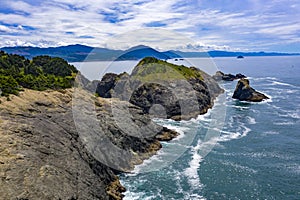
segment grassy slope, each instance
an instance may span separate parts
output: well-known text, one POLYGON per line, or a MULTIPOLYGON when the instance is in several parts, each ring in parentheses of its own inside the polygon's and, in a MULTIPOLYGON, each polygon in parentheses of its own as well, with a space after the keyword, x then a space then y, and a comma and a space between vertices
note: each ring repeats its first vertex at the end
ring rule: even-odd
POLYGON ((192 78, 203 80, 203 78, 200 71, 181 65, 182 66, 172 64, 165 61, 159 60, 155 58, 151 57, 146 57, 140 61, 133 71, 132 75, 133 77, 142 81, 165 80, 191 79, 192 78))

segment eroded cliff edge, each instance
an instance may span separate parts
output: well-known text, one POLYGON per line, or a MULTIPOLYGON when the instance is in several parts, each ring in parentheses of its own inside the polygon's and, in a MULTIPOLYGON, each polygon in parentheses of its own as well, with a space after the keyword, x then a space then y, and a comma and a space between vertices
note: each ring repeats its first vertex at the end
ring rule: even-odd
MULTIPOLYGON (((73 112, 74 88, 57 91, 36 91, 27 89, 18 96, 11 95, 9 100, 1 97, 0 112, 0 199, 121 199, 124 189, 120 184, 116 175, 120 169, 127 170, 132 169, 133 165, 138 163, 154 154, 161 147, 159 140, 167 140, 177 136, 176 132, 160 127, 152 122, 139 108, 128 103, 113 99, 108 100, 97 98, 83 90, 76 93, 83 105, 78 105, 83 113, 89 113, 91 108, 97 117, 95 121, 99 124, 94 128, 112 140, 114 145, 128 153, 127 159, 122 158, 117 154, 112 154, 113 158, 123 160, 123 165, 118 169, 102 163, 97 157, 101 152, 97 142, 93 143, 86 142, 85 135, 79 133, 73 119, 73 112), (121 112, 125 107, 130 110, 132 120, 138 123, 148 124, 150 128, 161 130, 155 135, 145 132, 145 136, 136 137, 129 135, 119 128, 110 109, 112 101, 115 105, 114 112, 121 112), (84 107, 84 101, 92 101, 96 107, 90 108, 84 107)), ((95 141, 102 139, 95 131, 92 135, 95 141)))
POLYGON ((105 74, 97 87, 96 92, 99 96, 106 98, 118 98, 122 100, 127 101, 141 108, 146 114, 150 114, 160 118, 170 118, 174 120, 189 120, 207 112, 209 108, 212 108, 215 98, 224 91, 212 77, 198 68, 175 65, 152 57, 146 57, 136 65, 131 74, 123 73, 119 74, 109 73, 105 74))

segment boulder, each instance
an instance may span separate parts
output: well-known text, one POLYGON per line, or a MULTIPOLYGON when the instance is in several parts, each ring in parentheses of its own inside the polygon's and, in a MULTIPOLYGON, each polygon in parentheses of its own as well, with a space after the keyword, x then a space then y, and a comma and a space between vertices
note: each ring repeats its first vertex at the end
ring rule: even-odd
POLYGON ((110 89, 114 87, 116 80, 118 77, 118 75, 113 73, 108 73, 104 75, 101 81, 102 82, 99 82, 96 89, 96 93, 100 95, 99 96, 106 98, 111 98, 110 89))
POLYGON ((249 85, 249 80, 244 78, 243 78, 238 81, 236 88, 232 97, 232 98, 237 99, 243 101, 260 102, 266 99, 270 99, 267 96, 259 92, 258 92, 249 85))
POLYGON ((235 75, 236 79, 247 78, 246 76, 240 73, 239 73, 235 75))

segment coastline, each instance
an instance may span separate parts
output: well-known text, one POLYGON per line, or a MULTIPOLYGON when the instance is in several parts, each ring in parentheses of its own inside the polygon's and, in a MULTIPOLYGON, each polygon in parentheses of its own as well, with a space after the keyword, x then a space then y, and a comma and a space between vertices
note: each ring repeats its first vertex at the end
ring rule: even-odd
MULTIPOLYGON (((2 144, 8 144, 3 146, 4 151, 0 153, 0 176, 5 180, 5 184, 1 191, 0 197, 13 198, 17 197, 30 199, 38 197, 42 199, 50 197, 56 199, 60 198, 65 199, 75 198, 92 199, 96 197, 100 198, 122 199, 122 193, 126 190, 120 183, 117 175, 121 172, 102 163, 97 157, 100 153, 90 151, 87 145, 94 145, 83 142, 87 139, 78 132, 73 120, 72 105, 74 88, 57 91, 52 90, 42 91, 37 91, 26 89, 17 96, 11 95, 9 100, 4 97, 1 98, 0 110, 0 132, 2 144), (24 174, 24 166, 30 170, 24 174), (24 178, 32 180, 28 182, 23 182, 24 178), (13 189, 15 185, 18 185, 18 190, 13 189)), ((124 148, 132 151, 132 159, 126 165, 125 171, 131 170, 136 165, 156 154, 161 147, 160 141, 168 141, 179 135, 174 131, 163 128, 160 133, 154 138, 150 138, 146 141, 141 138, 134 138, 127 135, 121 135, 121 140, 115 145, 125 144, 124 148), (130 150, 132 148, 136 149, 134 151, 130 150)), ((100 115, 98 119, 103 130, 108 132, 104 134, 120 134, 119 130, 115 129, 110 118, 109 110, 107 106, 111 99, 93 98, 91 99, 100 115)), ((132 106, 132 108, 135 113, 135 119, 143 121, 147 120, 138 107, 132 106)), ((114 100, 122 109, 129 103, 114 100)), ((85 92, 80 95, 85 100, 92 96, 85 92)), ((82 106, 82 112, 91 113, 82 106)), ((101 139, 101 135, 92 135, 92 136, 101 139)), ((115 159, 119 159, 117 154, 115 159)))
MULTIPOLYGON (((192 121, 201 120, 206 115, 210 115, 211 113, 211 111, 214 107, 215 103, 219 101, 219 95, 215 97, 212 101, 212 106, 211 106, 205 110, 206 111, 202 113, 195 116, 196 115, 191 115, 188 117, 180 118, 182 119, 178 122, 182 122, 187 121, 185 122, 192 121)), ((159 154, 159 153, 163 148, 161 144, 159 149, 157 149, 155 153, 151 155, 147 158, 147 157, 142 160, 142 162, 136 163, 134 164, 134 168, 129 172, 124 172, 120 174, 130 174, 135 170, 136 166, 137 167, 144 164, 145 162, 150 161, 153 157, 154 156, 159 154)), ((171 130, 178 133, 176 136, 172 136, 170 139, 166 140, 160 140, 160 142, 168 142, 173 141, 179 138, 184 137, 184 132, 179 133, 179 131, 168 126, 163 126, 162 124, 162 126, 171 130)), ((120 180, 120 175, 119 173, 118 176, 118 184, 122 186, 125 190, 121 190, 121 196, 124 197, 126 197, 122 195, 126 195, 127 190, 126 187, 123 186, 121 181, 120 180)), ((175 122, 179 120, 173 119, 167 119, 175 122)))

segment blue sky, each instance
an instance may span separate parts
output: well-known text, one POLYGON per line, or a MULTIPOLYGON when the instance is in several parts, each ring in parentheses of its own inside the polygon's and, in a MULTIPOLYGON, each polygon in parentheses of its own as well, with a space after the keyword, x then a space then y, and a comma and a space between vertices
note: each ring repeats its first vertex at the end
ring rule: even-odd
POLYGON ((289 52, 300 52, 300 0, 173 0, 112 0, 108 1, 100 0, 0 0, 0 46, 38 46, 43 47, 73 44, 83 44, 100 47, 123 49, 139 44, 149 45, 162 50, 173 49, 192 51, 217 49, 222 50, 245 51, 266 51, 289 52))

